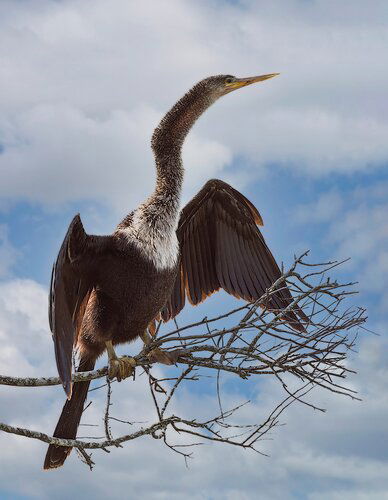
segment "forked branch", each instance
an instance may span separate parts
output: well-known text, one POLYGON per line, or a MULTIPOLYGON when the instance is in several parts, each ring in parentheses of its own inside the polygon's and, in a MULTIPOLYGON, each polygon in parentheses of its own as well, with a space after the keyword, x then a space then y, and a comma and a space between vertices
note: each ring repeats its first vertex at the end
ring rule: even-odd
MULTIPOLYGON (((157 422, 116 438, 112 437, 110 424, 113 420, 135 425, 135 423, 110 416, 111 398, 111 385, 107 384, 107 401, 104 418, 105 438, 92 441, 58 439, 45 434, 0 423, 0 430, 62 446, 72 446, 80 451, 82 459, 92 468, 93 463, 85 449, 108 449, 145 435, 163 440, 168 447, 188 459, 192 454, 187 449, 208 440, 256 450, 257 443, 278 423, 280 415, 291 403, 298 402, 323 411, 304 396, 316 386, 357 400, 355 392, 345 384, 345 378, 352 371, 346 361, 367 318, 365 309, 348 306, 350 296, 354 294, 353 283, 338 283, 327 275, 343 262, 313 264, 305 262, 306 253, 295 260, 291 268, 254 304, 246 304, 217 316, 179 327, 176 322, 174 329, 158 328, 156 336, 135 358, 139 369, 143 369, 149 381, 151 401, 155 408, 157 422), (219 379, 222 373, 238 376, 243 385, 247 379, 254 379, 259 375, 265 375, 278 381, 285 397, 262 422, 239 420, 241 404, 231 409, 223 410, 219 379), (218 401, 219 414, 203 420, 196 415, 184 418, 170 411, 183 384, 197 382, 206 377, 216 379, 214 399, 218 401), (294 300, 287 308, 301 307, 308 318, 307 333, 301 333, 292 329, 283 318, 284 311, 270 312, 262 307, 271 295, 285 285, 292 290, 294 300), (156 346, 167 350, 184 349, 172 376, 158 379, 152 372, 153 366, 147 355, 156 346), (173 435, 190 437, 190 443, 170 444, 173 435)), ((0 384, 13 386, 34 387, 60 384, 59 377, 23 378, 0 376, 0 384)), ((76 373, 73 378, 74 382, 97 379, 107 375, 107 367, 90 372, 76 373)))

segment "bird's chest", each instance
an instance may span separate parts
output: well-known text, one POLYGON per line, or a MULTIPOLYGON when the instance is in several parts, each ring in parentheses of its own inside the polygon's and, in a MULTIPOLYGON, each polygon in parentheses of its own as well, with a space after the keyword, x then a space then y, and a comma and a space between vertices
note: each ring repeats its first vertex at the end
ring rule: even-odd
POLYGON ((173 270, 177 265, 179 254, 179 245, 176 233, 176 218, 160 218, 152 220, 139 216, 135 215, 131 226, 122 230, 129 244, 134 246, 144 258, 153 264, 157 271, 173 270))
POLYGON ((165 233, 156 231, 152 233, 147 233, 146 237, 139 240, 137 245, 139 249, 153 264, 157 270, 164 271, 175 267, 178 259, 179 251, 179 246, 175 230, 165 233))

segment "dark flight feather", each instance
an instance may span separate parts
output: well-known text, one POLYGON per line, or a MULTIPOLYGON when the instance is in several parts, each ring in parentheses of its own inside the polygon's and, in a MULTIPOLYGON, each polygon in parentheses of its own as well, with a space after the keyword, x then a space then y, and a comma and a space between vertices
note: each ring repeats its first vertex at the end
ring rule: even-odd
POLYGON ((99 254, 103 255, 112 237, 106 236, 88 236, 84 230, 80 216, 76 215, 71 222, 54 265, 51 279, 49 301, 49 322, 53 337, 55 350, 56 361, 59 375, 69 400, 72 390, 72 359, 73 347, 76 343, 82 320, 90 293, 94 285, 93 270, 96 266, 99 254))
MULTIPOLYGON (((260 231, 257 226, 264 224, 258 211, 248 199, 222 180, 212 180, 207 182, 201 190, 182 210, 177 232, 181 252, 180 271, 177 276, 172 293, 162 312, 162 319, 166 321, 176 316, 185 306, 185 294, 192 304, 196 305, 221 287, 234 296, 252 302, 260 298, 271 285, 281 276, 281 272, 260 231)), ((277 312, 287 307, 292 301, 292 296, 284 284, 281 289, 270 297, 266 306, 270 310, 277 312)), ((303 324, 298 320, 296 313, 304 323, 308 319, 297 306, 285 315, 285 319, 297 330, 305 331, 303 324)))

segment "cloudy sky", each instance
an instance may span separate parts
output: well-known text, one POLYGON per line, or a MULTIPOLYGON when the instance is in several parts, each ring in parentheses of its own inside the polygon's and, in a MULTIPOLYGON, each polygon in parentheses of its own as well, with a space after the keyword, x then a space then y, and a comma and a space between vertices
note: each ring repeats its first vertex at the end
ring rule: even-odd
MULTIPOLYGON (((388 499, 388 346, 387 333, 388 294, 386 286, 388 271, 388 3, 384 0, 281 0, 270 1, 196 0, 0 0, 0 373, 10 375, 55 375, 53 348, 47 325, 46 298, 51 265, 72 215, 80 211, 88 233, 109 233, 120 218, 153 190, 154 172, 149 144, 151 133, 165 111, 196 81, 213 74, 225 73, 243 76, 280 71, 280 77, 229 95, 215 104, 197 124, 183 148, 185 167, 184 200, 189 199, 210 176, 231 182, 254 202, 264 217, 264 234, 278 261, 289 265, 294 254, 311 248, 311 261, 352 257, 337 277, 359 281, 356 303, 368 307, 370 328, 381 335, 363 335, 349 364, 359 372, 351 381, 364 401, 357 403, 316 391, 314 399, 329 410, 324 415, 296 405, 283 418, 287 425, 276 430, 262 448, 270 457, 209 445, 198 448, 188 470, 181 459, 151 439, 139 440, 109 454, 95 453, 95 471, 90 472, 73 453, 62 470, 42 472, 45 444, 9 435, 0 435, 0 499, 134 498, 167 499, 336 499, 375 500, 388 499)), ((51 433, 63 402, 62 388, 22 389, 0 388, 0 421, 51 433)), ((117 416, 154 421, 141 376, 136 383, 114 384, 117 416)), ((252 415, 260 415, 281 397, 276 383, 262 380, 250 386, 252 415)), ((215 404, 210 394, 184 392, 176 403, 182 408, 207 408, 215 404)), ((100 423, 103 398, 96 393, 95 403, 88 411, 87 422, 100 423)), ((210 314, 231 303, 223 297, 205 306, 210 314)), ((203 311, 186 311, 188 317, 203 317, 203 311)))

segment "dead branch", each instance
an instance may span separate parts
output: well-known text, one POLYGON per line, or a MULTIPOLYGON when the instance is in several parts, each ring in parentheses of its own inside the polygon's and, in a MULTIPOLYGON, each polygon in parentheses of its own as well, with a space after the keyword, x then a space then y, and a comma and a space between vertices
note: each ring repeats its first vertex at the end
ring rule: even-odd
MULTIPOLYGON (((187 449, 208 440, 255 450, 258 442, 280 422, 279 418, 289 405, 297 402, 324 411, 305 397, 315 386, 357 400, 357 394, 343 382, 348 374, 353 372, 347 362, 348 353, 353 351, 359 333, 367 319, 365 309, 347 306, 350 296, 354 294, 353 283, 338 283, 327 275, 343 262, 313 264, 305 262, 306 253, 295 259, 291 268, 280 277, 256 303, 244 305, 214 317, 201 320, 181 327, 175 321, 175 328, 165 332, 160 324, 152 341, 135 357, 137 366, 142 369, 148 378, 152 404, 154 405, 157 421, 114 439, 110 425, 112 421, 133 425, 138 423, 110 416, 112 393, 110 381, 98 388, 107 386, 107 397, 103 421, 105 439, 93 441, 60 439, 39 432, 0 423, 0 430, 61 446, 72 446, 78 450, 84 462, 92 469, 93 463, 85 449, 103 449, 120 446, 125 442, 147 435, 163 440, 168 448, 182 455, 186 460, 192 456, 187 449), (227 410, 223 409, 220 379, 221 373, 237 375, 242 382, 262 374, 275 379, 284 391, 284 398, 262 422, 236 422, 242 405, 227 410), (169 413, 183 384, 194 383, 205 377, 216 378, 215 396, 218 400, 219 414, 204 420, 195 415, 185 418, 169 413), (155 346, 166 350, 185 349, 179 358, 175 375, 158 379, 152 373, 153 364, 147 355, 155 346), (293 291, 293 301, 285 311, 269 311, 263 308, 271 295, 286 285, 293 291), (301 333, 292 329, 283 318, 284 312, 300 306, 308 318, 307 333, 301 333), (186 444, 171 444, 171 435, 178 436, 186 435, 193 440, 186 444)), ((20 387, 40 387, 60 384, 59 377, 22 378, 0 375, 0 385, 20 387)), ((97 379, 107 376, 107 366, 98 370, 73 374, 73 382, 97 379)))

